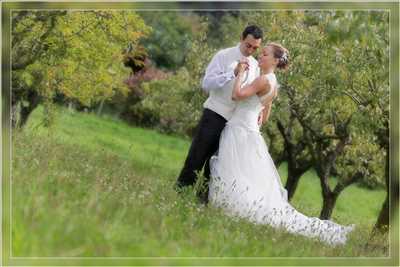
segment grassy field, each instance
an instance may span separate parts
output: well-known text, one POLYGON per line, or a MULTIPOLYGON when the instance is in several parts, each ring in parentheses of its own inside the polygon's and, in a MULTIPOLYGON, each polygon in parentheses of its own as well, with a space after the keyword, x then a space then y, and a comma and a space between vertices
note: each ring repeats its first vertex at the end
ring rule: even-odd
MULTIPOLYGON (((333 215, 334 220, 343 224, 356 224, 357 228, 352 234, 348 243, 342 247, 329 247, 317 241, 285 233, 267 226, 257 225, 227 217, 219 210, 198 204, 193 197, 193 191, 189 190, 179 197, 173 189, 173 185, 185 158, 190 142, 184 139, 160 134, 155 131, 131 127, 115 119, 74 112, 62 108, 58 113, 55 125, 48 130, 40 126, 40 110, 35 111, 24 131, 13 133, 12 192, 12 255, 18 257, 239 257, 333 257, 386 256, 388 245, 382 240, 376 240, 373 250, 365 245, 386 193, 380 190, 373 191, 355 186, 347 188, 340 197, 333 215)), ((301 180, 293 201, 294 206, 309 216, 318 216, 321 205, 320 187, 314 172, 310 171, 301 180)), ((284 179, 286 171, 284 164, 279 171, 284 179)), ((160 258, 155 264, 168 264, 160 258)))

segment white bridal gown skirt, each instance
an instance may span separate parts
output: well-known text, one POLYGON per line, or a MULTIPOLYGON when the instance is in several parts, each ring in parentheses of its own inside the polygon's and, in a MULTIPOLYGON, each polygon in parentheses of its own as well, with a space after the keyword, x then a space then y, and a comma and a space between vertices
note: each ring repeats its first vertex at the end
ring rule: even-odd
POLYGON ((347 238, 347 234, 352 230, 354 226, 342 226, 331 221, 303 215, 292 207, 287 200, 287 192, 282 186, 278 172, 270 156, 265 142, 259 131, 239 124, 228 122, 221 135, 218 156, 213 156, 210 162, 211 174, 209 197, 210 203, 225 210, 228 214, 248 219, 256 224, 266 224, 284 229, 289 232, 319 239, 331 245, 344 244, 347 238))

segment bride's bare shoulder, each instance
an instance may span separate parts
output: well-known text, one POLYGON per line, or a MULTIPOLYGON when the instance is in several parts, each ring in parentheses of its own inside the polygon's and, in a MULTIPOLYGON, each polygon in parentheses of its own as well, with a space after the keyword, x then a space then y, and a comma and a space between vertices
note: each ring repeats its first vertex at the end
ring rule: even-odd
POLYGON ((259 81, 257 83, 260 92, 269 93, 273 87, 273 83, 272 82, 267 76, 268 75, 261 75, 255 79, 259 81))

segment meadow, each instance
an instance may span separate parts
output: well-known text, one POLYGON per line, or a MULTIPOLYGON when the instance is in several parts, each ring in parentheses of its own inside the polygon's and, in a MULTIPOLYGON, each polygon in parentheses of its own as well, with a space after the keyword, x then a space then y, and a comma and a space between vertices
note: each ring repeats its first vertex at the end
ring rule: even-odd
MULTIPOLYGON (((318 241, 294 235, 263 225, 255 225, 244 220, 230 218, 217 209, 197 203, 193 190, 189 188, 180 196, 174 191, 173 185, 183 163, 191 141, 180 137, 164 135, 152 130, 132 127, 112 117, 81 113, 58 107, 55 124, 49 128, 44 128, 40 121, 42 109, 37 109, 32 115, 25 129, 12 132, 12 183, 11 216, 12 233, 11 248, 13 257, 133 257, 132 261, 154 256, 157 264, 165 264, 168 257, 211 258, 224 257, 231 260, 252 257, 291 257, 293 265, 297 257, 385 257, 388 252, 388 245, 383 237, 370 241, 369 236, 385 196, 384 190, 371 190, 354 185, 346 189, 339 198, 331 219, 342 224, 357 224, 346 246, 330 247, 318 241), (369 240, 374 246, 365 246, 369 240)), ((318 216, 322 204, 319 181, 314 172, 309 170, 301 179, 292 203, 296 208, 309 216, 318 216)), ((284 163, 278 169, 284 182, 286 175, 286 167, 284 163)))

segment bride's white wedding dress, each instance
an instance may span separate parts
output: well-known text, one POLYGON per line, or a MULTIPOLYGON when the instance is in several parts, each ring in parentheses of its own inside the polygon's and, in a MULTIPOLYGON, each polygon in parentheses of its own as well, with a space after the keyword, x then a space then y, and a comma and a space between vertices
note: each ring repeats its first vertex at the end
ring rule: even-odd
MULTIPOLYGON (((226 126, 221 134, 218 155, 212 157, 210 161, 211 177, 209 187, 209 200, 212 205, 223 208, 230 215, 246 218, 255 223, 266 224, 276 227, 282 227, 289 232, 310 237, 315 237, 329 244, 336 245, 345 243, 349 232, 353 229, 353 226, 342 226, 331 221, 306 216, 294 209, 287 200, 287 193, 282 184, 276 168, 270 156, 265 142, 259 130, 258 122, 258 116, 262 108, 262 100, 259 96, 255 95, 239 102, 231 119, 227 122, 226 126)), ((277 84, 275 74, 268 74, 267 77, 273 85, 277 84)), ((275 93, 271 90, 269 94, 275 93)))

